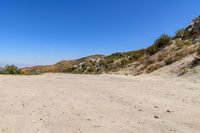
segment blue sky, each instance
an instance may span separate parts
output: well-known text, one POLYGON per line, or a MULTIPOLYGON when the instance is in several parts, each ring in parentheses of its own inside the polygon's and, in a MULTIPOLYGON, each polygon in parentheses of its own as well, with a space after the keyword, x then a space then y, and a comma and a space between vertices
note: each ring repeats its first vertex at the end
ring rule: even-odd
POLYGON ((176 30, 186 26, 192 19, 200 14, 200 1, 182 0, 0 0, 0 62, 1 63, 26 64, 37 65, 52 64, 64 59, 73 59, 94 54, 110 54, 114 52, 136 50, 134 49, 144 48, 152 44, 152 43, 160 34, 165 33, 172 35, 176 30))

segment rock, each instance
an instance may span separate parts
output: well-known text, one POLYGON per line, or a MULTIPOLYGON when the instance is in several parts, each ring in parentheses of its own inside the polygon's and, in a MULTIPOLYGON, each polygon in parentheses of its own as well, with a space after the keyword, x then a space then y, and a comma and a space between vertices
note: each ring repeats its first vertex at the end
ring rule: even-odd
POLYGON ((102 125, 96 125, 93 127, 98 128, 102 127, 100 126, 102 125))
POLYGON ((167 110, 168 113, 171 113, 173 111, 167 110))
POLYGON ((158 108, 158 106, 154 106, 154 108, 158 108))
POLYGON ((198 16, 198 17, 194 19, 186 29, 187 30, 185 30, 187 34, 186 37, 187 39, 188 37, 192 39, 194 43, 196 43, 200 42, 200 16, 198 16))
POLYGON ((32 123, 36 123, 36 121, 34 120, 32 120, 32 123))
POLYGON ((154 118, 159 119, 159 117, 155 115, 154 118))

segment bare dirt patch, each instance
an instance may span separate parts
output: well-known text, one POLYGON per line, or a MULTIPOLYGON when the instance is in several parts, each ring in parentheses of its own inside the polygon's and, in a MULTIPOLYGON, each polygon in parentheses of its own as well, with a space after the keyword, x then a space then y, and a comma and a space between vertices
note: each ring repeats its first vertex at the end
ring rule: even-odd
POLYGON ((97 76, 93 75, 80 75, 58 74, 44 74, 46 75, 32 76, 0 76, 0 132, 5 133, 89 133, 169 133, 173 132, 180 133, 200 133, 200 82, 194 82, 183 79, 179 79, 170 77, 150 76, 138 76, 134 77, 130 76, 110 75, 101 75, 97 76))

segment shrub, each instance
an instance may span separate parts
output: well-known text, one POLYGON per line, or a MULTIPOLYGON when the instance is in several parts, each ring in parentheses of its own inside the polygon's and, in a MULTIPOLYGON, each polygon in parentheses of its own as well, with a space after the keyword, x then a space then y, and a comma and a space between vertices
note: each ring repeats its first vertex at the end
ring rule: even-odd
POLYGON ((159 51, 161 49, 162 49, 168 45, 169 45, 169 44, 171 40, 171 38, 167 35, 164 34, 160 36, 160 38, 155 41, 153 45, 148 48, 146 49, 148 50, 146 50, 148 54, 152 55, 159 51))
POLYGON ((32 70, 31 75, 39 75, 43 73, 38 70, 35 71, 33 71, 32 70))
POLYGON ((161 52, 158 56, 158 60, 157 58, 158 61, 163 61, 168 55, 164 52, 162 54, 161 52))
POLYGON ((188 45, 192 45, 192 43, 193 45, 192 40, 188 39, 190 40, 181 41, 183 40, 179 41, 178 42, 177 40, 176 45, 181 48, 188 45))
POLYGON ((144 49, 140 49, 142 50, 133 51, 126 53, 126 55, 129 59, 131 61, 135 61, 141 59, 145 54, 145 50, 144 49))
POLYGON ((110 57, 114 58, 118 58, 116 59, 123 57, 123 53, 115 53, 111 55, 110 56, 110 57))
POLYGON ((185 29, 183 27, 181 30, 180 28, 177 32, 176 30, 175 37, 176 38, 183 37, 185 33, 185 29))
POLYGON ((141 62, 144 66, 145 68, 154 63, 155 61, 155 60, 151 58, 147 58, 147 59, 141 61, 141 62))
POLYGON ((172 58, 167 58, 163 61, 167 64, 165 65, 169 65, 173 63, 174 63, 174 59, 172 58))
POLYGON ((197 50, 197 55, 200 56, 200 45, 197 50))
POLYGON ((12 75, 20 74, 20 71, 16 66, 12 65, 8 66, 10 65, 8 65, 3 69, 2 74, 14 74, 12 75))
POLYGON ((128 60, 124 59, 122 59, 121 62, 120 66, 122 67, 128 64, 128 60))
POLYGON ((146 73, 150 73, 162 67, 160 64, 152 64, 148 66, 146 70, 146 73))

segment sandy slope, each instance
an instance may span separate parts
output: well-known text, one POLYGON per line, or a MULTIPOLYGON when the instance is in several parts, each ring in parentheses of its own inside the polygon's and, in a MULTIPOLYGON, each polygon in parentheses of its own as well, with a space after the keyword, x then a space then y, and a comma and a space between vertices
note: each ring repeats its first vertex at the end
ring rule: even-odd
POLYGON ((131 77, 127 76, 107 75, 94 76, 88 75, 47 74, 46 75, 34 76, 0 76, 0 132, 5 133, 89 133, 175 133, 200 133, 200 82, 193 82, 182 79, 144 76, 131 77))

